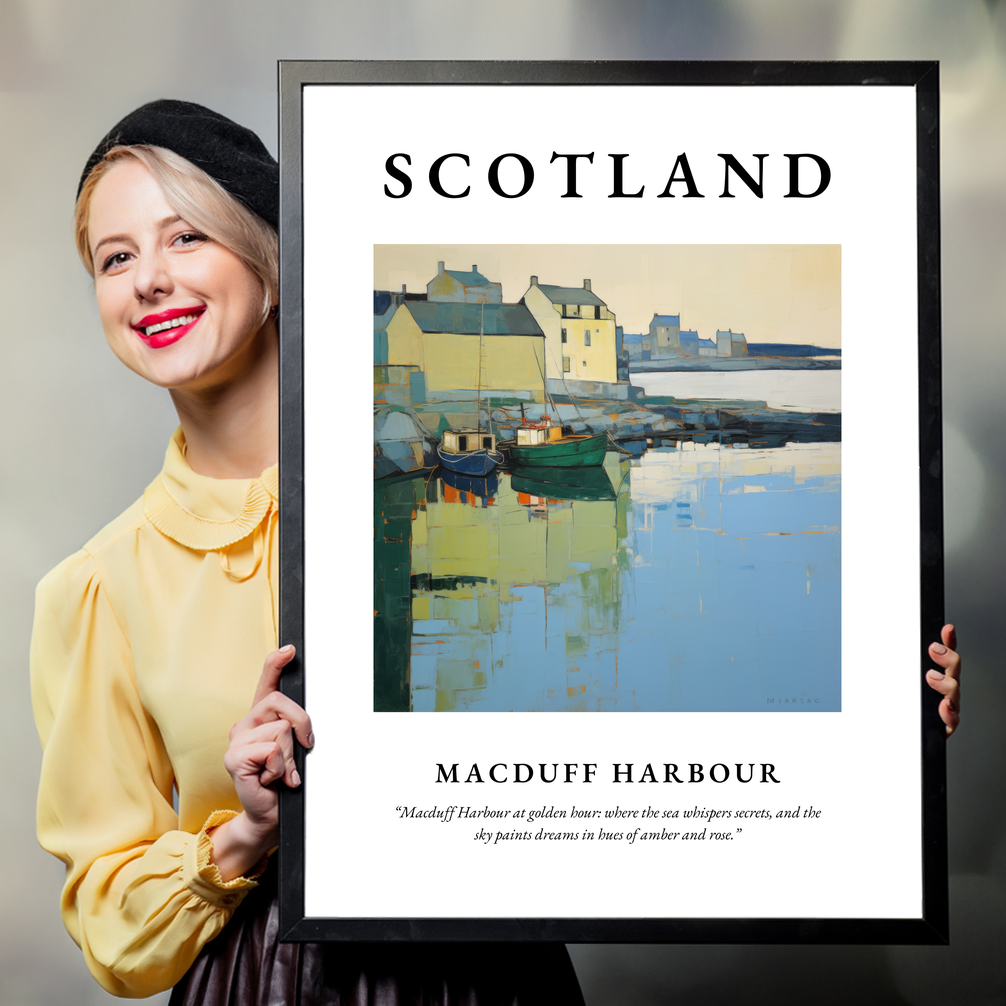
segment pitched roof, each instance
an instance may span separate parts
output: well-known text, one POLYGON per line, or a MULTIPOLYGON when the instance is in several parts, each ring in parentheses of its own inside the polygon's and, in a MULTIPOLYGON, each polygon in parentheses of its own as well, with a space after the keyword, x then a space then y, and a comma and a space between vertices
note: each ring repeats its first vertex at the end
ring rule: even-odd
POLYGON ((586 305, 605 306, 605 302, 600 299, 593 292, 582 287, 576 287, 572 288, 538 283, 538 286, 549 300, 555 303, 586 305))
POLYGON ((489 279, 476 270, 472 271, 461 271, 449 269, 443 270, 464 286, 469 287, 486 285, 491 282, 489 279))
POLYGON ((373 314, 382 315, 386 313, 392 305, 395 299, 412 301, 421 300, 427 300, 427 292, 408 292, 373 290, 374 307, 373 314))
POLYGON ((667 326, 675 326, 680 324, 680 315, 662 315, 655 313, 650 325, 667 326))
POLYGON ((680 333, 680 341, 698 341, 698 335, 697 330, 682 330, 680 333))
POLYGON ((517 304, 464 304, 441 302, 417 301, 404 304, 423 333, 447 333, 473 335, 479 335, 481 324, 486 335, 520 335, 543 336, 543 332, 526 306, 517 304))

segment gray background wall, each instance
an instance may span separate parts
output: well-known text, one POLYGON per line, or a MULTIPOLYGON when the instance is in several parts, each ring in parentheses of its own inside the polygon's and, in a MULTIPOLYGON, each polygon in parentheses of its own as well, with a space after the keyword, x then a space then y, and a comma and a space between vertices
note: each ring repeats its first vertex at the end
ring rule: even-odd
MULTIPOLYGON (((1006 687, 997 646, 1003 583, 1001 503, 1006 445, 1001 383, 1006 353, 1001 337, 1006 316, 1006 5, 995 0, 713 0, 692 3, 652 0, 517 0, 492 5, 469 0, 372 0, 366 3, 259 0, 88 0, 4 0, 0 7, 0 285, 4 316, 0 326, 0 680, 6 713, 0 736, 4 826, 0 832, 0 1005, 99 1003, 109 998, 92 982, 58 918, 60 867, 36 847, 32 816, 40 751, 30 715, 26 664, 34 585, 41 575, 135 498, 157 470, 174 418, 166 396, 126 372, 105 347, 87 278, 74 256, 69 225, 78 173, 93 144, 124 112, 149 99, 172 96, 201 101, 255 128, 276 149, 275 61, 279 58, 442 58, 941 59, 948 617, 958 624, 966 657, 964 725, 949 747, 949 792, 953 945, 949 948, 574 947, 573 954, 589 1004, 817 1002, 984 1004, 1006 1003, 1006 793, 1003 728, 1006 687)), ((898 418, 882 416, 877 436, 898 437, 898 418)))

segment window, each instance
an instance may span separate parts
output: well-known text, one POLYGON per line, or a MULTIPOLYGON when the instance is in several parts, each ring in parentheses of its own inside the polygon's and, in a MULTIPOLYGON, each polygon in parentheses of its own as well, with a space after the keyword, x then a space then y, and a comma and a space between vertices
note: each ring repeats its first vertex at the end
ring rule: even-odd
POLYGON ((570 358, 567 356, 563 356, 562 360, 563 366, 563 372, 566 373, 570 372, 570 358))
POLYGON ((561 341, 564 345, 567 341, 567 330, 564 326, 561 331, 561 341))
POLYGON ((582 365, 585 369, 586 365, 586 361, 584 359, 582 362, 582 365))
POLYGON ((584 335, 584 345, 588 348, 591 344, 591 333, 587 330, 584 335))
POLYGON ((599 320, 601 316, 600 313, 600 306, 594 306, 594 318, 599 320))

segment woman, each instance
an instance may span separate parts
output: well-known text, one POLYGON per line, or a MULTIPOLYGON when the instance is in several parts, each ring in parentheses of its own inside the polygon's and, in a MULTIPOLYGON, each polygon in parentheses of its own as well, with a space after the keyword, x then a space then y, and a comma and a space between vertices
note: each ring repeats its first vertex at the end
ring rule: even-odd
MULTIPOLYGON (((172 1003, 338 1003, 379 998, 384 1003, 583 1003, 569 960, 562 946, 278 946, 273 880, 268 857, 277 840, 277 785, 299 786, 292 741, 314 744, 307 713, 276 690, 279 674, 293 656, 291 647, 276 650, 278 353, 276 328, 278 184, 276 163, 253 133, 200 106, 163 100, 136 110, 107 135, 86 165, 77 199, 76 236, 81 259, 92 274, 105 336, 116 355, 137 374, 169 390, 180 419, 161 472, 140 500, 47 576, 39 586, 32 649, 33 702, 44 753, 38 810, 39 841, 66 864, 63 917, 98 982, 118 996, 147 996, 175 985, 172 1003)), ((957 724, 959 660, 950 626, 929 652, 947 674, 930 671, 929 683, 945 696, 939 709, 949 735, 957 724)))
POLYGON ((45 578, 38 589, 32 649, 33 704, 44 751, 38 808, 39 841, 66 864, 63 918, 98 983, 118 996, 147 996, 175 985, 172 1003, 338 1003, 379 999, 385 1003, 583 1003, 563 946, 395 945, 279 945, 270 852, 277 843, 277 785, 300 785, 293 757, 294 737, 307 748, 314 744, 308 714, 276 689, 280 673, 294 655, 291 646, 276 650, 278 389, 277 272, 278 170, 256 135, 202 106, 162 100, 140 108, 113 127, 87 163, 78 192, 76 234, 79 254, 93 277, 105 337, 115 354, 134 372, 169 391, 180 419, 161 472, 139 500, 45 578))

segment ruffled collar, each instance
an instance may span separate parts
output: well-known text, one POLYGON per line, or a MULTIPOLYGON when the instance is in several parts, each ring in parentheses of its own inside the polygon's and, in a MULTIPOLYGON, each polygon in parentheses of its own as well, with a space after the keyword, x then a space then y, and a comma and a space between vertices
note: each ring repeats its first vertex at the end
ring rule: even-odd
POLYGON ((180 426, 171 437, 162 471, 144 492, 143 505, 145 515, 159 531, 186 547, 200 551, 213 551, 226 548, 251 534, 260 524, 271 508, 276 509, 278 501, 278 465, 267 468, 258 479, 215 479, 195 473, 186 462, 184 438, 180 426))

